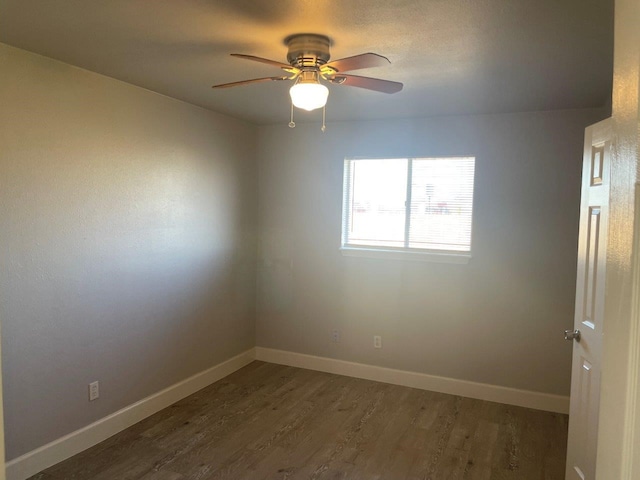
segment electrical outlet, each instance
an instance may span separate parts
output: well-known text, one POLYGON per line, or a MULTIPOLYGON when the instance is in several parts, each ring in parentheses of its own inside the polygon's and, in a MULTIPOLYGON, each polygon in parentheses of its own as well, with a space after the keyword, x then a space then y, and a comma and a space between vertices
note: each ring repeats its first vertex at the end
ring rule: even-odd
POLYGON ((382 348, 382 340, 381 336, 374 336, 374 348, 382 348))
POLYGON ((100 382, 96 381, 89 384, 89 401, 93 401, 98 399, 99 397, 99 383, 100 382))
POLYGON ((332 342, 335 343, 339 343, 340 341, 340 334, 339 330, 336 329, 332 331, 332 342))

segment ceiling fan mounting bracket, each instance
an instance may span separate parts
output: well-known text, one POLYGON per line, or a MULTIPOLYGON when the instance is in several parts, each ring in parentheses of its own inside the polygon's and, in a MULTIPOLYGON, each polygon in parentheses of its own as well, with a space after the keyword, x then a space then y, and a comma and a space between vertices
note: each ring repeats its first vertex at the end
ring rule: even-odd
POLYGON ((320 67, 328 62, 330 58, 330 40, 327 36, 315 34, 297 34, 289 36, 285 39, 285 43, 288 47, 287 60, 291 65, 298 68, 311 67, 320 67))

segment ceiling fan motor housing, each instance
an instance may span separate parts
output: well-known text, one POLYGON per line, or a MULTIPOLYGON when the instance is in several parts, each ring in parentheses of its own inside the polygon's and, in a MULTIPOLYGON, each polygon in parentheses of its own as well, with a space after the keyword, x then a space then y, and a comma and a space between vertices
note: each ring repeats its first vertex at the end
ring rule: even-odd
POLYGON ((315 34, 297 34, 286 38, 285 42, 288 47, 287 61, 292 65, 298 68, 311 67, 318 67, 327 63, 330 58, 330 40, 327 36, 315 34))

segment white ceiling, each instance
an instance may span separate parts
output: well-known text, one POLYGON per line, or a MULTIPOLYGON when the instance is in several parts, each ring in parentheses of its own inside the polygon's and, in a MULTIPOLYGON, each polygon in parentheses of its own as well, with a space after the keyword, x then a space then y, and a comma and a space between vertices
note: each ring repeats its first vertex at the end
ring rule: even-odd
MULTIPOLYGON (((260 124, 289 122, 288 82, 273 82, 219 90, 209 88, 214 84, 281 74, 278 68, 230 57, 228 53, 244 53, 286 62, 285 36, 295 33, 321 33, 332 38, 332 60, 370 51, 389 57, 391 66, 358 71, 354 73, 403 82, 406 88, 400 93, 389 95, 344 86, 330 85, 327 120, 344 120, 598 107, 607 104, 612 82, 613 0, 61 0, 4 0, 0 5, 0 41, 226 114, 260 124)), ((319 112, 299 113, 296 121, 318 120, 319 112)))

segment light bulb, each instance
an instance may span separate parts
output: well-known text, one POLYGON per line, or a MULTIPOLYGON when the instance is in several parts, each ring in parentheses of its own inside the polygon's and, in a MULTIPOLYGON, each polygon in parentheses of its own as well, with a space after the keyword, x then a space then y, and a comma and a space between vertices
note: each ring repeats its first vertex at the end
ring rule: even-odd
POLYGON ((324 107, 326 104, 329 92, 328 88, 316 81, 311 83, 304 82, 300 82, 292 86, 290 90, 290 94, 293 105, 298 108, 310 111, 324 107))

